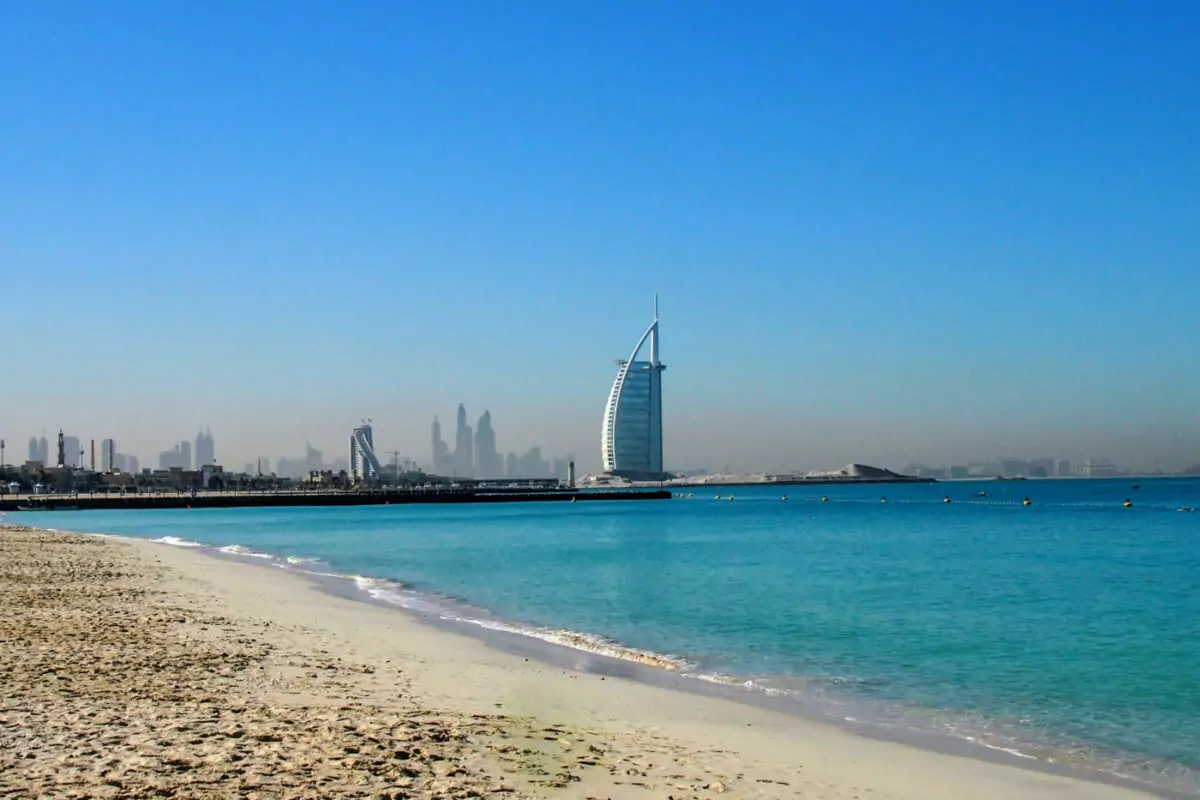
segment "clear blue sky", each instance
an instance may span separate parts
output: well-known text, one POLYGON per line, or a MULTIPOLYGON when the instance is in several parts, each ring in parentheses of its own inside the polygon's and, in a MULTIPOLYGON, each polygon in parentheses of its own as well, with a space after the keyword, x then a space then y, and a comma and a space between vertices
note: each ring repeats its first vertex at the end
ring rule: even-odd
POLYGON ((351 423, 372 416, 380 444, 428 461, 428 421, 466 401, 472 418, 489 406, 504 450, 538 444, 596 467, 601 411, 613 367, 649 322, 651 291, 661 292, 669 464, 676 467, 835 467, 851 459, 888 463, 1016 456, 1108 457, 1130 461, 1200 462, 1200 4, 1081 2, 1048 3, 659 3, 9 2, 0 6, 0 313, 7 348, 0 369, 0 434, 18 446, 42 428, 117 440, 144 458, 209 422, 226 464, 301 451, 304 439, 339 452, 351 423))

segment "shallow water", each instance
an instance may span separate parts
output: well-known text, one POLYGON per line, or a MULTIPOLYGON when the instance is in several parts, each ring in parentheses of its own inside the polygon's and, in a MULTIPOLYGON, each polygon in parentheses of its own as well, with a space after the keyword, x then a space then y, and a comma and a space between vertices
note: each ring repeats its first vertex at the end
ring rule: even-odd
POLYGON ((680 670, 750 691, 796 697, 827 713, 892 727, 939 732, 1016 754, 1104 769, 1192 792, 1200 789, 1200 515, 1179 508, 1200 507, 1200 480, 1105 481, 1043 481, 823 487, 714 487, 666 502, 355 507, 351 508, 13 513, 9 522, 209 544, 232 555, 293 568, 358 576, 357 585, 373 597, 500 629, 680 670))

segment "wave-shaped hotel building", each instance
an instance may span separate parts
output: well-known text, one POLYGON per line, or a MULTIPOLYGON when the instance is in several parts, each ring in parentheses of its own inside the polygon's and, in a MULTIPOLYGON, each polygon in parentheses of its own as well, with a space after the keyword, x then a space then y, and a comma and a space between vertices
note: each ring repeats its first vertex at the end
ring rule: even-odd
POLYGON ((659 328, 657 296, 655 296, 653 321, 638 341, 629 358, 617 361, 618 371, 611 388, 605 408, 602 437, 603 472, 637 480, 658 480, 664 477, 663 459, 662 408, 661 381, 665 365, 659 361, 659 328), (639 354, 648 344, 650 360, 639 360, 639 354))

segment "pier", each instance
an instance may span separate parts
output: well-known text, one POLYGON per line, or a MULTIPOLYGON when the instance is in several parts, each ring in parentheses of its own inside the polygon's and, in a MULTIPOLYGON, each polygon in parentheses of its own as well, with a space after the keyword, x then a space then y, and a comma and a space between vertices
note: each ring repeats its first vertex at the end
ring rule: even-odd
POLYGON ((661 500, 671 499, 672 493, 666 490, 587 490, 544 488, 447 488, 443 489, 405 489, 350 491, 328 490, 160 492, 109 492, 31 495, 0 495, 0 512, 37 511, 167 509, 353 506, 446 503, 486 503, 661 500))

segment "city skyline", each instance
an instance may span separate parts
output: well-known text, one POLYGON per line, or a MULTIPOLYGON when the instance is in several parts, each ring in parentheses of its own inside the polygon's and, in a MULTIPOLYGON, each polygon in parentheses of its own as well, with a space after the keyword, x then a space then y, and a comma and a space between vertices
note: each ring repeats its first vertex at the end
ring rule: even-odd
POLYGON ((5 354, 0 430, 12 456, 30 435, 109 439, 147 466, 204 420, 221 439, 215 458, 229 466, 304 457, 303 442, 344 459, 348 431, 369 415, 381 450, 428 460, 431 416, 440 414, 449 448, 457 450, 457 404, 490 409, 509 450, 575 454, 581 474, 602 468, 597 413, 632 331, 645 329, 645 295, 661 290, 670 324, 670 388, 663 396, 665 468, 807 471, 858 461, 897 469, 911 462, 953 465, 1022 453, 1179 469, 1200 460, 1200 284, 1195 279, 1200 164, 1198 10, 1189 4, 1082 4, 1067 11, 1030 5, 695 5, 515 6, 491 14, 466 5, 271 8, 220 6, 189 16, 141 4, 111 8, 72 1, 0 11, 6 130, 0 154, 0 319, 17 335, 5 354))
MULTIPOLYGON (((1014 457, 1011 448, 999 450, 1005 456, 990 454, 947 461, 935 459, 902 459, 894 464, 875 463, 905 474, 939 478, 1002 477, 1102 477, 1106 475, 1195 472, 1200 463, 1200 457, 1173 464, 1128 461, 1095 454, 1070 459, 1061 453, 1046 456, 1047 447, 1038 447, 1039 457, 1014 457)), ((491 450, 498 462, 491 474, 458 475, 453 451, 447 451, 442 464, 446 471, 431 469, 433 463, 392 448, 376 451, 382 465, 397 463, 404 469, 418 469, 448 477, 565 477, 568 462, 576 461, 578 475, 601 471, 584 469, 572 455, 543 458, 541 445, 533 445, 521 452, 511 451, 505 454, 491 450)), ((310 443, 306 442, 306 455, 295 457, 256 456, 247 460, 231 459, 226 463, 214 462, 226 470, 299 478, 313 471, 352 472, 353 460, 341 458, 325 461, 324 452, 310 443)), ((106 470, 110 447, 115 468, 123 472, 138 472, 143 467, 138 456, 117 452, 115 439, 89 439, 63 434, 64 458, 70 466, 89 466, 91 445, 95 447, 97 469, 106 470)), ((733 473, 801 474, 826 467, 737 467, 724 460, 674 467, 668 462, 666 471, 687 475, 733 473)), ((58 445, 43 435, 28 437, 25 458, 18 458, 11 448, 5 462, 11 465, 40 460, 51 467, 56 464, 58 445), (49 461, 39 458, 45 448, 49 461)), ((164 451, 159 451, 157 463, 150 462, 151 469, 200 468, 200 462, 191 460, 192 442, 183 439, 164 451), (190 467, 183 464, 184 453, 188 454, 190 467)), ((196 437, 215 449, 215 439, 208 425, 196 437)), ((480 420, 486 419, 493 447, 495 431, 491 429, 491 412, 486 409, 480 420)), ((438 425, 436 414, 431 433, 436 437, 438 425)), ((476 429, 474 446, 477 454, 479 437, 476 429)), ((854 458, 845 461, 868 461, 854 458)))

